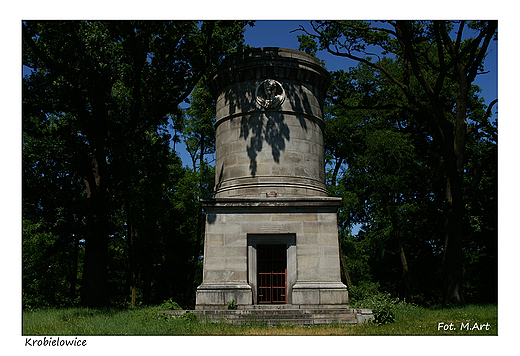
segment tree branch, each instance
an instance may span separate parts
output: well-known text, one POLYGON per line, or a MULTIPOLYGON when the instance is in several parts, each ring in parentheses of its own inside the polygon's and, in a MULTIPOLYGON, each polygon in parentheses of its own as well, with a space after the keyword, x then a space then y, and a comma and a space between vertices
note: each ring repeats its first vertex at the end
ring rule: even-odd
POLYGON ((364 27, 360 26, 356 26, 352 24, 342 21, 332 21, 334 22, 342 25, 356 30, 367 31, 373 31, 371 30, 383 32, 393 35, 397 37, 397 33, 396 32, 389 29, 379 27, 371 26, 364 27))
MULTIPOLYGON (((481 33, 481 35, 485 34, 483 43, 477 55, 470 58, 475 58, 470 66, 468 66, 468 76, 472 82, 477 75, 477 71, 479 66, 483 61, 486 54, 487 49, 495 32, 497 28, 497 22, 491 20, 486 30, 481 33)), ((475 45, 474 51, 472 53, 477 49, 480 42, 481 36, 479 36, 479 41, 475 45)))
POLYGON ((490 164, 497 159, 497 146, 493 145, 491 152, 480 160, 475 166, 473 170, 473 175, 472 180, 470 184, 464 192, 463 199, 466 202, 469 197, 475 191, 479 184, 482 178, 484 169, 490 164))
POLYGON ((472 127, 467 131, 467 135, 470 135, 474 133, 480 129, 484 126, 489 123, 488 119, 490 118, 492 114, 491 113, 492 108, 498 101, 498 99, 494 99, 487 108, 484 121, 472 127))
POLYGON ((455 48, 455 52, 457 52, 459 51, 462 38, 463 30, 464 30, 465 20, 461 21, 459 25, 459 29, 457 33, 457 36, 455 48))
MULTIPOLYGON (((427 115, 431 125, 438 135, 443 145, 445 144, 450 145, 446 140, 449 133, 449 123, 446 118, 443 111, 442 106, 438 99, 438 95, 423 76, 413 49, 412 44, 411 36, 405 22, 403 21, 398 21, 396 25, 402 33, 402 42, 405 54, 404 56, 408 58, 413 72, 418 81, 428 98, 433 109, 433 115, 427 115)), ((424 107, 417 107, 424 112, 429 113, 424 107)))
POLYGON ((51 73, 55 74, 54 73, 54 70, 55 72, 57 66, 53 59, 48 56, 44 51, 39 48, 32 38, 25 24, 23 22, 22 25, 22 35, 24 40, 34 52, 39 59, 43 62, 45 66, 51 68, 51 73))
POLYGON ((440 68, 439 70, 440 74, 435 84, 435 92, 440 92, 446 76, 447 71, 446 71, 444 54, 442 41, 440 31, 441 31, 439 22, 435 20, 434 25, 434 34, 437 46, 437 51, 439 58, 440 68))
POLYGON ((347 110, 382 110, 403 109, 412 112, 413 112, 411 109, 404 105, 393 103, 389 104, 375 105, 367 105, 355 106, 347 105, 343 102, 340 100, 332 98, 330 98, 330 99, 334 105, 338 105, 347 110))

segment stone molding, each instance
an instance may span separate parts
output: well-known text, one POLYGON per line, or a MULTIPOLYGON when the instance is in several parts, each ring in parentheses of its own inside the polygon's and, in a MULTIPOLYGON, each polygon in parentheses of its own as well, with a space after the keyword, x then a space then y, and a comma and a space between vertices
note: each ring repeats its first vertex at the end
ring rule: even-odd
POLYGON ((215 191, 219 198, 232 197, 242 197, 261 198, 265 195, 267 197, 271 191, 275 191, 277 196, 281 198, 290 191, 306 192, 308 196, 319 196, 328 197, 328 192, 324 183, 322 182, 305 177, 291 177, 290 182, 286 176, 275 176, 273 175, 264 180, 262 176, 253 178, 249 177, 241 177, 224 180, 216 184, 215 191))
MULTIPOLYGON (((225 210, 242 209, 247 210, 253 208, 262 208, 266 210, 276 210, 281 209, 286 212, 292 212, 291 208, 300 210, 304 209, 305 210, 309 209, 313 211, 317 209, 325 209, 329 211, 335 211, 340 207, 342 198, 338 197, 299 197, 277 198, 259 198, 237 197, 231 197, 229 198, 218 198, 202 199, 201 201, 202 205, 205 210, 210 210, 214 209, 225 210)), ((257 210, 254 211, 256 214, 257 210)))
POLYGON ((325 93, 330 83, 330 75, 326 69, 322 67, 314 57, 305 53, 287 48, 266 47, 264 48, 258 48, 236 53, 226 57, 217 70, 213 73, 210 88, 213 93, 217 93, 224 88, 232 84, 252 80, 266 79, 269 78, 279 80, 290 79, 299 81, 310 84, 318 88, 325 93))

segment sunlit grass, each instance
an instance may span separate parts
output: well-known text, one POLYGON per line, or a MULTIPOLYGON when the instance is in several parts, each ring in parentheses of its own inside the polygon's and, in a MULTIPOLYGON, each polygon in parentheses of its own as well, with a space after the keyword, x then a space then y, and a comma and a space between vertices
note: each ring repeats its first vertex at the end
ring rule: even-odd
POLYGON ((265 325, 233 325, 225 323, 202 323, 196 320, 190 320, 158 317, 158 307, 148 307, 136 309, 120 309, 114 308, 98 309, 76 308, 23 311, 23 335, 498 335, 498 308, 494 305, 479 306, 473 305, 458 308, 440 309, 429 309, 408 305, 402 305, 396 311, 396 322, 382 325, 371 323, 360 325, 344 325, 340 324, 301 326, 285 323, 272 327, 265 325))

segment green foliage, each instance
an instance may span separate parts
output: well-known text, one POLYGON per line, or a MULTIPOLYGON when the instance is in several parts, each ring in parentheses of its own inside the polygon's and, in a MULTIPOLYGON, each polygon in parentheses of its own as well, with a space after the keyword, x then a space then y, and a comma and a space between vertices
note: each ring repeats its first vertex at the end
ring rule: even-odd
POLYGON ((362 305, 363 301, 368 299, 377 294, 379 294, 379 287, 378 283, 376 283, 365 281, 363 281, 358 284, 352 285, 354 286, 349 287, 349 304, 352 306, 361 307, 358 305, 362 305))
POLYGON ((230 310, 235 310, 239 307, 238 306, 235 300, 233 298, 233 300, 228 302, 227 304, 227 308, 230 310))
MULTIPOLYGON (((207 195, 207 187, 213 186, 211 168, 204 164, 196 171, 185 168, 170 145, 169 121, 178 127, 184 124, 198 134, 196 140, 206 142, 202 156, 208 153, 214 139, 210 121, 194 99, 193 114, 182 124, 180 104, 187 99, 200 80, 215 68, 226 55, 243 47, 244 26, 253 24, 247 21, 23 21, 23 64, 33 71, 23 78, 23 218, 41 224, 55 241, 41 244, 42 252, 34 255, 39 261, 30 265, 31 282, 26 279, 28 305, 64 305, 63 291, 68 288, 68 303, 76 302, 81 289, 83 303, 90 305, 104 304, 131 305, 157 303, 169 297, 187 306, 194 303, 194 285, 200 278, 201 235, 199 198, 207 195), (61 287, 53 289, 57 297, 56 301, 36 302, 37 284, 46 281, 44 267, 53 253, 61 259, 52 265, 53 277, 61 287), (191 195, 197 185, 200 189, 191 195)), ((26 244, 42 235, 26 238, 26 244)))
POLYGON ((378 293, 367 298, 357 303, 364 308, 372 309, 374 316, 374 322, 381 324, 391 323, 395 321, 395 310, 396 306, 399 302, 399 298, 392 298, 390 294, 378 293))
POLYGON ((203 156, 214 152, 215 140, 215 103, 213 98, 207 85, 207 80, 203 79, 196 87, 193 91, 190 97, 190 107, 184 111, 186 115, 185 124, 181 130, 187 149, 193 160, 193 167, 196 168, 196 162, 200 162, 203 158, 203 156))
POLYGON ((379 325, 396 322, 398 315, 409 314, 418 308, 416 305, 405 301, 397 297, 392 297, 390 293, 384 293, 379 291, 379 287, 377 283, 369 283, 365 282, 349 288, 349 303, 351 308, 365 308, 373 310, 374 318, 374 322, 379 325))
POLYGON ((496 301, 497 272, 496 267, 496 189, 496 164, 497 132, 491 109, 497 101, 492 101, 487 108, 477 86, 471 84, 478 73, 482 72, 485 53, 496 33, 496 22, 434 21, 311 21, 310 28, 302 29, 300 49, 313 53, 324 50, 339 57, 356 61, 358 65, 331 73, 332 81, 325 110, 325 143, 329 192, 344 199, 338 217, 341 244, 352 281, 378 282, 382 289, 406 299, 429 303, 439 302, 442 287, 446 298, 460 302, 464 299, 486 302, 496 301), (484 260, 492 266, 491 270, 479 267, 484 260), (485 204, 491 213, 485 217, 482 208, 485 204), (348 232, 355 228, 360 230, 354 237, 348 232), (459 293, 465 287, 467 294, 459 293))
POLYGON ((164 301, 159 307, 160 310, 182 310, 182 306, 181 308, 172 298, 169 299, 164 301))
POLYGON ((316 42, 310 36, 304 35, 298 35, 297 38, 300 44, 300 45, 299 49, 307 53, 315 56, 317 51, 318 51, 318 46, 316 42))
POLYGON ((52 234, 43 222, 34 223, 24 219, 22 229, 22 300, 24 309, 36 309, 44 307, 57 306, 70 306, 77 302, 74 298, 75 294, 75 290, 71 280, 72 277, 77 277, 70 275, 70 266, 68 266, 70 252, 66 246, 61 246, 63 243, 58 236, 52 234))
POLYGON ((176 317, 176 319, 182 320, 188 323, 198 323, 199 321, 199 319, 197 315, 193 313, 187 312, 176 317))

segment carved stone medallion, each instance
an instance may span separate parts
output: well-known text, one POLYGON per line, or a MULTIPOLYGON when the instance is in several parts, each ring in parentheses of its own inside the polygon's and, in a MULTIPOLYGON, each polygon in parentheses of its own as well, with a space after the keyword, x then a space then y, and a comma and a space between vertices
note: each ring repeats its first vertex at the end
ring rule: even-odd
POLYGON ((285 92, 282 86, 278 81, 271 79, 266 79, 259 84, 256 89, 255 93, 256 101, 259 106, 264 109, 273 109, 278 107, 284 102, 285 98, 285 92))

